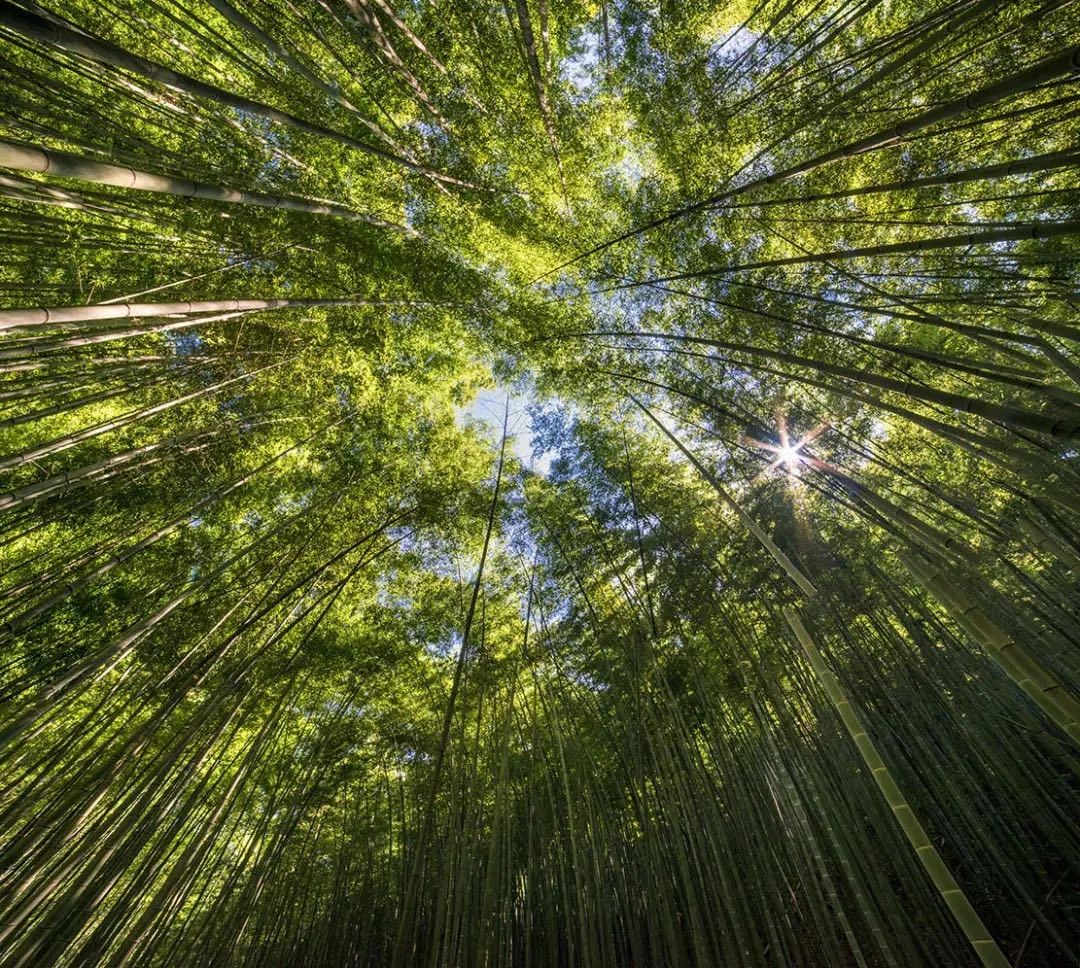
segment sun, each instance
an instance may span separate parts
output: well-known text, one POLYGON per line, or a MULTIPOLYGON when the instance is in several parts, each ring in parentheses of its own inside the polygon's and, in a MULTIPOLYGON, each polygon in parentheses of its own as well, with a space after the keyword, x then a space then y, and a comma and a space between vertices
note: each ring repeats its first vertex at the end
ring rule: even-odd
POLYGON ((777 460, 790 466, 797 464, 800 459, 800 449, 799 445, 789 445, 778 448, 776 452, 777 456, 777 460))
POLYGON ((751 437, 744 438, 747 443, 774 456, 765 472, 780 471, 788 477, 793 483, 797 483, 800 477, 800 468, 807 459, 802 449, 812 442, 829 428, 829 423, 821 423, 798 440, 792 441, 789 435, 786 417, 782 412, 777 412, 777 435, 778 443, 774 444, 758 440, 751 437))

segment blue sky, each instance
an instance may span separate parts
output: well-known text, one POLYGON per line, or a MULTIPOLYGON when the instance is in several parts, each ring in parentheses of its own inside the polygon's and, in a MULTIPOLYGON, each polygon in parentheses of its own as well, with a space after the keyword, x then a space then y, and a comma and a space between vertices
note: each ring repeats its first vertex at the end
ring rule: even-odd
POLYGON ((501 385, 480 391, 471 403, 458 411, 459 421, 476 421, 484 434, 497 446, 500 440, 504 410, 508 392, 510 396, 510 409, 508 426, 513 452, 525 467, 541 475, 547 475, 553 455, 550 451, 534 458, 532 453, 534 434, 530 417, 527 408, 536 402, 530 393, 517 393, 501 385))

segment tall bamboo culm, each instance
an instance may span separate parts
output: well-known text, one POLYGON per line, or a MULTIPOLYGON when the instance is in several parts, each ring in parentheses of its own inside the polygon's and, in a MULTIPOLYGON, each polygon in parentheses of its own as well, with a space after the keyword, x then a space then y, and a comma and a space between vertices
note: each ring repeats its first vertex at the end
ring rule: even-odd
POLYGON ((890 773, 835 676, 828 667, 795 609, 789 606, 784 609, 785 618, 792 629, 817 677, 837 711, 889 806, 924 868, 949 908, 958 926, 967 938, 984 966, 988 968, 1011 968, 1009 963, 936 849, 890 773))
POLYGON ((988 618, 979 606, 970 599, 937 568, 903 552, 898 552, 898 557, 920 585, 942 604, 962 628, 983 647, 989 656, 1040 706, 1076 744, 1080 744, 1080 705, 1053 676, 1046 672, 1035 658, 988 618))

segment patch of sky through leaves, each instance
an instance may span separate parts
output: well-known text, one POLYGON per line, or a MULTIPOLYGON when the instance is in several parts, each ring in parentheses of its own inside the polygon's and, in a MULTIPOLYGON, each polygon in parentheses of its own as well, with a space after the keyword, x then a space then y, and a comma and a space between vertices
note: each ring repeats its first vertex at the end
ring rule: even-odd
POLYGON ((603 73, 601 62, 602 39, 597 25, 593 24, 581 31, 574 44, 576 52, 565 58, 559 66, 561 78, 571 88, 571 98, 575 104, 584 104, 595 99, 598 95, 603 73))
POLYGON ((469 404, 458 409, 456 417, 462 426, 472 426, 498 448, 501 438, 504 412, 508 395, 510 399, 507 429, 512 451, 524 467, 543 476, 547 476, 554 454, 549 451, 535 452, 532 410, 539 404, 531 390, 519 391, 499 384, 494 387, 481 390, 469 404))

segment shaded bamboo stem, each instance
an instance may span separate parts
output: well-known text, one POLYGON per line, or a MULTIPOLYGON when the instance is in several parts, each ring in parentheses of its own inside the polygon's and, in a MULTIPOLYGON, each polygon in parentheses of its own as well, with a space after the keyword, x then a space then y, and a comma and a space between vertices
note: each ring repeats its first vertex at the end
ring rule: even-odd
POLYGON ((958 926, 967 938, 983 965, 989 968, 1010 968, 1008 961, 928 837, 920 822, 890 773, 835 676, 827 665, 794 608, 784 607, 784 614, 816 675, 829 697, 904 833, 927 873, 949 908, 958 926))
POLYGON ((1036 659, 987 617, 979 605, 973 602, 937 568, 902 552, 897 552, 897 556, 918 582, 943 605, 962 628, 984 648, 987 653, 1017 685, 1043 709, 1073 741, 1080 745, 1080 705, 1055 678, 1045 671, 1036 659))

